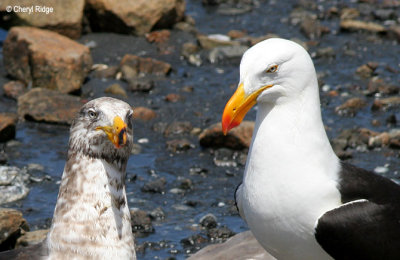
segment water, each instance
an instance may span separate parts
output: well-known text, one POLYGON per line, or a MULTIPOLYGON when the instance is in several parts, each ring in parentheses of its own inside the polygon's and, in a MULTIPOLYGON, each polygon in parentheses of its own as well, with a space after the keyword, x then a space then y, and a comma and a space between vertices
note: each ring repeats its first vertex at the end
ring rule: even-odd
MULTIPOLYGON (((148 122, 135 121, 135 141, 146 137, 150 142, 140 145, 141 152, 131 157, 127 170, 127 187, 129 207, 150 211, 161 207, 166 216, 164 220, 154 221, 155 233, 136 239, 139 246, 148 241, 154 244, 145 250, 144 254, 138 253, 139 259, 164 259, 170 257, 184 259, 188 252, 180 240, 199 233, 206 237, 206 232, 199 227, 199 219, 207 213, 214 213, 220 226, 226 226, 236 233, 248 229, 233 209, 233 192, 242 179, 243 166, 233 167, 218 167, 214 165, 212 151, 200 147, 196 136, 189 135, 166 137, 161 133, 153 130, 157 122, 189 121, 195 127, 204 128, 220 120, 222 109, 237 85, 239 60, 229 61, 218 64, 209 64, 206 60, 201 68, 192 66, 180 58, 180 46, 187 41, 196 42, 195 36, 173 30, 169 45, 175 46, 171 56, 158 53, 156 46, 148 43, 143 38, 105 33, 85 35, 78 41, 83 42, 96 41, 97 47, 91 50, 94 62, 117 66, 123 55, 129 53, 152 57, 171 63, 174 69, 169 77, 156 83, 155 89, 148 93, 129 93, 128 102, 135 106, 147 106, 157 111, 157 118, 148 122), (183 153, 173 154, 166 150, 166 141, 185 137, 196 147, 183 153), (144 193, 139 190, 145 183, 158 177, 164 177, 167 181, 165 194, 144 193), (170 189, 179 187, 182 178, 190 178, 195 188, 182 194, 171 193, 170 189), (164 102, 164 96, 170 93, 177 93, 184 97, 184 101, 173 103, 164 102), (207 170, 206 174, 189 174, 192 167, 199 167, 207 170), (192 86, 194 91, 190 93, 183 91, 184 86, 192 86)), ((44 172, 34 172, 39 176, 50 175, 52 180, 31 184, 29 197, 6 206, 21 209, 32 229, 47 228, 51 220, 58 191, 58 185, 65 162, 69 132, 69 127, 29 122, 23 122, 17 126, 17 144, 6 148, 10 165, 21 167, 34 163, 44 165, 44 172)), ((337 19, 321 21, 334 32, 322 37, 319 46, 309 49, 311 53, 322 47, 333 47, 337 56, 332 59, 322 58, 314 59, 317 72, 325 72, 324 83, 341 92, 349 92, 351 96, 363 96, 360 91, 352 91, 350 86, 357 85, 365 87, 367 82, 355 76, 355 68, 370 61, 379 61, 379 76, 399 86, 400 76, 383 69, 387 65, 399 71, 400 48, 398 44, 390 40, 361 33, 338 33, 337 19), (344 48, 354 49, 356 56, 345 55, 344 48)), ((289 25, 286 21, 293 6, 292 1, 260 1, 259 6, 251 12, 240 15, 220 15, 215 8, 203 7, 201 1, 189 0, 186 13, 196 19, 196 29, 205 34, 226 33, 230 30, 246 30, 251 36, 261 36, 271 32, 286 38, 298 38, 306 42, 298 27, 289 25)), ((340 117, 334 111, 335 107, 344 102, 348 97, 330 97, 325 93, 321 93, 323 118, 331 138, 336 137, 343 129, 364 127, 378 131, 387 131, 391 128, 384 124, 387 115, 394 114, 400 119, 399 108, 393 108, 385 112, 371 112, 369 108, 373 101, 372 97, 367 98, 368 106, 358 112, 356 117, 340 117), (371 119, 378 119, 382 124, 377 127, 371 125, 371 119)), ((387 177, 399 180, 397 173, 400 165, 397 151, 385 149, 362 152, 355 152, 351 163, 370 169, 389 163, 387 177)), ((101 97, 105 88, 116 82, 125 87, 125 83, 116 80, 91 78, 82 88, 83 97, 101 97)), ((0 97, 0 111, 16 111, 16 102, 0 97)), ((6 83, 4 68, 0 65, 0 84, 6 83)), ((247 116, 246 120, 255 120, 254 108, 247 116)), ((329 3, 321 2, 327 9, 329 3)))

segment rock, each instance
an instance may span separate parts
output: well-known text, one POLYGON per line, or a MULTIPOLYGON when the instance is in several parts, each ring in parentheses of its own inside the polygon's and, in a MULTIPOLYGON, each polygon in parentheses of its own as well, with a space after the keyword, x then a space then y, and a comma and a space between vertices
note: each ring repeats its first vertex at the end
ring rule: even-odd
POLYGON ((179 101, 184 100, 184 97, 178 94, 174 93, 169 93, 171 94, 167 94, 164 99, 168 102, 175 103, 179 101))
POLYGON ((321 25, 317 18, 313 16, 306 16, 302 21, 300 25, 300 29, 303 34, 307 37, 312 40, 319 39, 323 34, 328 33, 330 32, 329 28, 321 25))
POLYGON ((157 115, 155 111, 151 109, 144 107, 135 107, 133 111, 133 116, 135 119, 139 119, 144 121, 148 121, 156 117, 157 115))
POLYGON ((388 37, 391 38, 396 39, 399 43, 400 41, 400 25, 393 25, 389 27, 388 32, 388 37))
POLYGON ((400 104, 400 96, 392 96, 394 97, 390 97, 379 99, 374 100, 374 102, 371 108, 371 110, 378 110, 385 109, 389 107, 399 106, 400 104))
POLYGON ((147 182, 141 189, 142 192, 159 193, 164 193, 165 189, 166 181, 166 179, 162 177, 155 180, 147 182))
POLYGON ((0 166, 0 205, 2 204, 11 202, 19 200, 27 196, 29 192, 29 188, 25 185, 29 180, 29 176, 26 169, 20 169, 16 167, 10 166, 0 166))
POLYGON ((129 88, 131 91, 136 92, 147 92, 151 91, 154 87, 155 84, 153 80, 148 78, 140 77, 142 78, 129 78, 125 80, 128 82, 129 88))
MULTIPOLYGON (((12 12, 9 19, 6 24, 14 26, 28 26, 37 27, 54 31, 74 39, 81 37, 82 27, 83 11, 85 3, 85 0, 57 1, 53 1, 50 3, 46 0, 18 0, 18 6, 35 8, 31 12, 12 12)), ((4 10, 5 6, 16 6, 16 2, 12 0, 4 0, 0 2, 0 10, 4 10)))
POLYGON ((190 132, 193 128, 192 124, 191 123, 187 121, 182 121, 184 122, 173 122, 168 125, 165 129, 163 133, 165 137, 167 137, 177 135, 182 135, 190 132))
POLYGON ((3 44, 4 66, 8 74, 22 81, 28 85, 31 81, 33 87, 39 87, 51 89, 55 89, 63 93, 68 93, 79 90, 81 85, 91 68, 92 64, 92 60, 89 49, 85 46, 56 33, 31 27, 13 27, 9 32, 7 37, 3 44))
POLYGON ((199 222, 201 226, 207 229, 216 228, 218 226, 217 219, 214 214, 209 213, 202 217, 201 218, 199 222))
POLYGON ((28 120, 41 121, 49 123, 67 124, 71 124, 74 118, 82 105, 85 103, 78 97, 67 94, 63 94, 53 90, 39 88, 35 88, 26 93, 18 98, 18 114, 20 118, 24 118, 28 120))
POLYGON ((353 20, 347 19, 345 20, 341 20, 340 23, 340 29, 344 31, 365 31, 373 33, 384 33, 387 31, 385 27, 379 24, 371 22, 366 22, 358 20, 353 20))
POLYGON ((199 141, 201 146, 205 147, 209 147, 218 148, 223 147, 240 150, 241 149, 247 148, 250 146, 252 135, 254 128, 254 122, 247 121, 243 121, 237 128, 233 128, 225 137, 222 132, 222 128, 220 123, 213 124, 202 132, 199 136, 199 141))
POLYGON ((164 220, 165 218, 165 213, 162 209, 162 208, 159 207, 155 209, 150 212, 149 215, 150 216, 152 220, 164 220))
POLYGON ((16 134, 16 125, 18 120, 18 116, 16 114, 8 113, 0 113, 0 142, 5 142, 9 140, 14 139, 16 134))
POLYGON ((166 142, 167 149, 172 152, 175 153, 185 151, 195 147, 194 146, 189 140, 185 139, 173 139, 175 140, 170 140, 166 142))
POLYGON ((372 12, 375 18, 382 21, 391 20, 395 20, 399 17, 394 9, 376 9, 372 12))
POLYGON ((400 147, 400 129, 392 129, 388 132, 383 132, 373 136, 369 137, 368 144, 369 147, 379 147, 388 146, 391 148, 395 149, 399 149, 400 147))
POLYGON ((105 93, 111 94, 119 96, 126 98, 128 97, 126 92, 124 88, 119 84, 116 83, 111 85, 104 90, 104 94, 105 93))
POLYGON ((235 46, 230 46, 216 47, 212 49, 209 53, 208 58, 211 63, 216 63, 216 62, 225 60, 230 59, 240 59, 243 55, 248 49, 248 47, 246 46, 239 46, 233 45, 235 46))
POLYGON ((29 227, 26 221, 22 216, 22 212, 12 209, 4 208, 0 208, 0 251, 3 251, 13 249, 18 238, 23 231, 29 231, 29 227))
POLYGON ((8 97, 16 100, 18 97, 19 96, 26 92, 26 87, 23 81, 10 81, 6 83, 3 86, 4 95, 8 97))
POLYGON ((168 41, 170 37, 171 32, 168 30, 160 30, 158 31, 154 31, 146 34, 145 36, 147 41, 151 43, 155 42, 156 43, 163 43, 168 41))
POLYGON ((181 52, 182 56, 186 58, 187 61, 191 64, 195 66, 199 66, 202 64, 202 60, 200 54, 197 53, 200 51, 199 45, 189 42, 182 44, 182 48, 181 52))
POLYGON ((171 28, 175 23, 180 21, 184 18, 185 4, 185 0, 155 0, 151 1, 143 0, 137 0, 133 1, 127 0, 113 1, 115 0, 87 0, 85 10, 91 27, 93 31, 106 31, 119 33, 143 35, 154 29, 171 28))
POLYGON ((195 234, 187 238, 185 238, 180 241, 183 246, 186 250, 186 253, 189 247, 189 251, 189 252, 193 250, 193 249, 200 248, 200 245, 206 243, 208 243, 208 239, 199 234, 195 234), (191 247, 192 250, 190 250, 191 247))
POLYGON ((340 19, 343 20, 351 20, 359 17, 360 15, 360 11, 355 8, 343 8, 340 12, 340 19))
POLYGON ((257 241, 253 235, 250 231, 246 231, 238 234, 232 237, 225 242, 221 244, 216 244, 210 245, 202 249, 188 258, 188 260, 227 260, 231 259, 244 260, 248 259, 261 260, 275 260, 275 258, 268 254, 257 241))
POLYGON ((172 68, 170 64, 165 62, 150 58, 145 58, 130 54, 126 54, 123 58, 120 63, 120 70, 122 74, 123 79, 129 82, 129 78, 130 79, 138 77, 142 77, 146 75, 165 76, 170 72, 172 68))
POLYGON ((180 184, 179 187, 180 188, 183 190, 192 190, 194 186, 193 181, 192 183, 191 179, 185 178, 183 179, 182 179, 180 184))
POLYGON ((132 230, 134 233, 147 234, 154 233, 154 228, 150 217, 145 211, 141 210, 132 210, 130 211, 131 215, 131 220, 132 230))
POLYGON ((374 62, 369 62, 366 64, 364 64, 357 68, 356 70, 356 74, 364 78, 368 78, 372 76, 373 76, 375 71, 378 66, 378 64, 374 62))
POLYGON ((208 229, 207 234, 211 241, 215 241, 222 242, 226 240, 230 237, 231 237, 236 234, 228 228, 224 226, 224 227, 208 229))
POLYGON ((45 240, 49 231, 49 229, 46 229, 42 230, 38 230, 27 232, 23 232, 23 235, 17 239, 16 243, 15 248, 30 246, 41 243, 42 242, 45 240))
POLYGON ((239 45, 239 43, 231 40, 229 36, 218 34, 207 35, 203 35, 199 34, 197 37, 197 39, 199 43, 202 48, 208 50, 221 46, 228 46, 239 45))
POLYGON ((390 95, 399 93, 400 89, 400 86, 390 85, 392 84, 387 83, 382 79, 378 77, 374 77, 369 80, 367 90, 366 95, 373 95, 377 93, 385 94, 386 95, 390 95))
POLYGON ((335 58, 336 54, 335 50, 331 47, 325 47, 327 48, 323 48, 317 49, 315 57, 318 58, 335 58))
POLYGON ((93 68, 95 69, 92 74, 94 76, 92 77, 101 78, 115 78, 119 68, 118 66, 106 66, 108 65, 100 66, 95 66, 100 64, 96 64, 94 66, 93 64, 92 70, 93 68))
POLYGON ((235 39, 243 38, 248 35, 247 34, 245 31, 239 30, 230 30, 227 34, 230 38, 235 39))
POLYGON ((335 112, 339 114, 340 115, 351 116, 355 116, 356 112, 366 106, 367 104, 365 100, 361 98, 355 97, 356 98, 351 98, 346 101, 341 105, 335 108, 335 112))

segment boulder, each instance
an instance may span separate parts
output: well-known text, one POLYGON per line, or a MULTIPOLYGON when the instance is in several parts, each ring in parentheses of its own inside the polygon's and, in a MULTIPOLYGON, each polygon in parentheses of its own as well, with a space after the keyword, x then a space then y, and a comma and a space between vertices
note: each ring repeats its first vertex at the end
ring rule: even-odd
POLYGON ((154 0, 150 1, 146 0, 134 0, 136 1, 124 0, 115 1, 113 0, 87 0, 86 3, 85 11, 91 27, 93 31, 105 31, 128 34, 144 35, 154 29, 170 28, 176 23, 180 21, 184 18, 185 4, 185 0, 154 0))
POLYGON ((25 93, 26 89, 26 88, 25 84, 21 81, 10 81, 6 83, 3 86, 4 95, 8 97, 16 100, 21 94, 25 93))
POLYGON ((26 169, 20 169, 16 167, 10 166, 0 166, 0 205, 6 203, 13 202, 21 199, 27 196, 29 192, 29 188, 26 185, 27 182, 29 182, 29 176, 26 169))
POLYGON ((16 243, 15 248, 17 248, 35 245, 40 243, 44 241, 46 238, 49 231, 49 229, 45 229, 43 230, 37 230, 29 232, 23 232, 22 236, 17 239, 16 243))
POLYGON ((18 120, 18 116, 16 114, 8 113, 0 113, 0 142, 5 142, 7 141, 15 138, 16 130, 16 124, 18 120))
POLYGON ((172 68, 170 64, 156 59, 139 57, 139 56, 128 54, 126 54, 123 58, 120 63, 120 70, 122 74, 123 79, 129 82, 129 81, 138 77, 143 77, 147 75, 162 76, 166 76, 170 72, 172 68))
POLYGON ((243 260, 247 259, 262 260, 274 260, 275 258, 265 251, 257 241, 249 230, 238 234, 232 237, 225 242, 221 244, 216 244, 210 245, 202 249, 188 258, 188 260, 227 260, 232 259, 243 260))
POLYGON ((78 97, 67 94, 65 94, 52 90, 40 88, 35 88, 18 98, 18 114, 20 118, 24 118, 28 120, 39 121, 50 123, 65 124, 71 124, 73 120, 80 108, 85 102, 78 97))
POLYGON ((209 147, 218 148, 223 147, 240 150, 241 149, 248 148, 250 145, 254 128, 254 122, 248 121, 243 121, 239 126, 230 130, 226 136, 223 134, 222 129, 221 123, 217 123, 212 125, 203 131, 199 136, 199 141, 201 146, 205 147, 209 147))
POLYGON ((22 212, 12 209, 4 208, 0 208, 0 251, 4 251, 6 250, 13 249, 15 245, 17 239, 21 234, 21 232, 30 230, 26 220, 22 216, 22 212))
POLYGON ((7 73, 13 77, 22 81, 28 85, 31 81, 33 87, 39 87, 58 90, 63 93, 69 93, 80 89, 81 85, 91 68, 92 64, 92 59, 90 53, 89 48, 55 32, 29 27, 13 27, 9 32, 7 37, 3 44, 4 66, 7 73))
POLYGON ((13 0, 4 0, 0 2, 0 12, 4 12, 7 6, 12 6, 15 10, 7 14, 10 18, 3 24, 6 28, 11 26, 28 26, 37 27, 54 31, 74 39, 76 39, 80 37, 82 30, 82 23, 85 0, 54 1, 42 0, 20 0, 17 2, 13 0), (23 12, 17 7, 26 7, 31 8, 31 12, 27 11, 23 12))

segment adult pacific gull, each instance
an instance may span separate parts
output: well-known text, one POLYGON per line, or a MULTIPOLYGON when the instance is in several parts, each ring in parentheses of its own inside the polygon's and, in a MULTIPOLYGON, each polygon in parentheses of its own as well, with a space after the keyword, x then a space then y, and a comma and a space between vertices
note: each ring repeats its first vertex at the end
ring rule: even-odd
POLYGON ((370 172, 340 161, 333 151, 325 131, 321 116, 318 84, 315 70, 310 56, 299 44, 283 39, 269 39, 255 45, 244 54, 240 66, 240 84, 226 106, 222 118, 222 127, 225 134, 232 128, 240 124, 245 115, 253 105, 258 104, 255 126, 247 160, 242 184, 237 189, 235 195, 238 208, 240 213, 261 245, 278 259, 400 259, 400 186, 390 180, 370 172))
POLYGON ((134 240, 131 227, 130 212, 127 203, 125 184, 126 166, 133 145, 132 115, 132 109, 127 103, 113 98, 105 97, 92 100, 84 105, 71 125, 67 163, 65 165, 51 227, 46 241, 40 246, 35 247, 30 251, 18 250, 15 257, 31 259, 40 255, 42 259, 136 259, 134 240))

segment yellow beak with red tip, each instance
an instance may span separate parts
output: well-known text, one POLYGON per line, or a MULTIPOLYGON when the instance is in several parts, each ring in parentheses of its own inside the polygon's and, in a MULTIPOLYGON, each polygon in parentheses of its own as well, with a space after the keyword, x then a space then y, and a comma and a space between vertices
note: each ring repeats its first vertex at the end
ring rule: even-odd
POLYGON ((114 145, 118 149, 122 147, 126 144, 127 140, 127 126, 125 122, 118 116, 116 116, 113 121, 113 125, 111 126, 100 126, 95 129, 98 130, 103 130, 106 134, 108 138, 114 145))
POLYGON ((265 90, 273 86, 274 85, 267 85, 262 87, 256 91, 248 95, 245 94, 244 87, 243 83, 241 83, 233 95, 227 103, 224 110, 222 118, 222 130, 225 136, 228 132, 228 131, 240 124, 247 113, 257 102, 257 97, 265 90))

